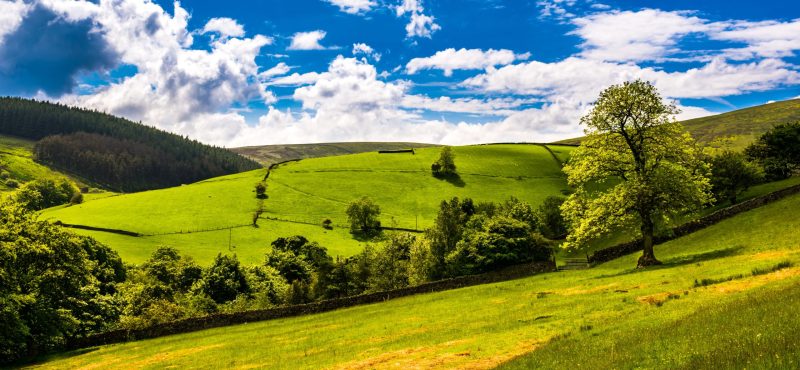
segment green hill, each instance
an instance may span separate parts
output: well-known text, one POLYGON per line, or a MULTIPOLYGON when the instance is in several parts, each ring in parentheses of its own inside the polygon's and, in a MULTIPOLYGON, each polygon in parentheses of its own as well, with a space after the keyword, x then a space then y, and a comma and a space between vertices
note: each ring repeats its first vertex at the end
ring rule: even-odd
POLYGON ((36 141, 33 152, 37 161, 79 176, 110 189, 127 192, 176 186, 214 177, 260 168, 256 162, 222 148, 210 146, 181 136, 100 112, 51 103, 12 97, 0 97, 0 135, 9 135, 36 141))
POLYGON ((0 135, 0 177, 0 193, 14 190, 13 186, 9 187, 8 185, 21 184, 35 179, 53 177, 63 177, 64 175, 45 166, 34 161, 33 156, 33 150, 35 143, 29 140, 7 136, 0 135))
POLYGON ((655 251, 665 265, 645 270, 633 270, 638 252, 590 269, 543 274, 523 279, 416 296, 320 314, 226 327, 57 355, 40 365, 44 368, 76 368, 86 366, 108 368, 165 367, 321 368, 489 368, 504 364, 511 368, 557 368, 566 366, 586 368, 795 368, 800 364, 800 322, 795 318, 800 306, 800 218, 795 217, 800 195, 795 195, 729 219, 695 233, 658 246, 655 251))
MULTIPOLYGON (((794 122, 800 120, 800 99, 794 99, 756 106, 716 115, 688 120, 682 122, 695 139, 702 144, 707 144, 719 138, 732 138, 731 147, 741 149, 747 146, 763 133, 778 124, 794 122)), ((570 144, 580 144, 581 138, 561 140, 557 143, 570 144)))
MULTIPOLYGON (((547 149, 538 145, 480 145, 454 148, 460 179, 453 181, 440 180, 431 176, 430 167, 439 154, 439 148, 421 148, 414 153, 380 154, 375 152, 311 159, 283 164, 272 170, 267 182, 268 198, 264 203, 264 212, 257 228, 250 226, 257 203, 253 186, 264 178, 267 170, 258 170, 216 178, 180 187, 115 196, 45 211, 42 217, 53 221, 134 232, 146 235, 134 237, 99 231, 76 230, 92 236, 119 251, 125 261, 135 263, 145 260, 158 245, 170 245, 194 257, 201 263, 207 263, 219 252, 235 252, 244 263, 261 263, 268 244, 279 236, 302 235, 327 247, 331 255, 353 255, 369 241, 357 240, 349 233, 345 212, 348 202, 367 195, 382 207, 381 221, 384 226, 421 230, 431 224, 440 202, 455 196, 472 198, 476 201, 502 201, 513 195, 537 206, 549 195, 560 195, 568 189, 558 163, 547 149), (333 230, 326 230, 321 225, 326 218, 333 221, 333 230)), ((563 157, 573 148, 554 146, 555 155, 563 157)))
POLYGON ((383 150, 398 150, 414 148, 420 148, 436 146, 432 144, 401 142, 343 142, 341 143, 297 144, 268 145, 243 147, 229 149, 232 151, 253 159, 266 166, 277 163, 289 160, 324 157, 369 152, 383 150))

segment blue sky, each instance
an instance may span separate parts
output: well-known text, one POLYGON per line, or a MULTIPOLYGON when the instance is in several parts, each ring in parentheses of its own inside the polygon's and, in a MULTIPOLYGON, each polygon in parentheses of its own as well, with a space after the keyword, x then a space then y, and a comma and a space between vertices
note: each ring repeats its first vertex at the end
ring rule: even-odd
POLYGON ((227 146, 334 141, 417 141, 457 144, 508 141, 548 141, 582 134, 578 121, 604 87, 638 77, 653 82, 665 98, 676 101, 683 111, 681 120, 800 96, 800 3, 783 1, 630 1, 574 0, 491 1, 379 0, 208 1, 84 0, 0 1, 0 93, 62 102, 109 112, 210 143, 227 146))

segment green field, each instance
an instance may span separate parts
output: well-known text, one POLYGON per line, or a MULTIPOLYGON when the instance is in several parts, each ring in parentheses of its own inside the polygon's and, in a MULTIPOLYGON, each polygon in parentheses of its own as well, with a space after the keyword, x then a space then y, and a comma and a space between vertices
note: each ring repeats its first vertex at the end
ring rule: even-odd
MULTIPOLYGON (((375 152, 304 160, 285 164, 273 170, 267 182, 269 198, 264 202, 265 210, 258 228, 249 226, 256 203, 254 185, 265 176, 265 169, 216 178, 180 187, 115 196, 92 200, 78 206, 60 207, 44 211, 41 218, 54 221, 137 232, 149 236, 131 237, 96 231, 76 231, 94 237, 117 250, 126 262, 141 263, 160 245, 170 245, 206 264, 218 253, 236 253, 244 263, 260 263, 270 242, 278 237, 300 234, 327 247, 331 255, 352 255, 361 250, 367 241, 354 239, 348 232, 345 211, 347 203, 362 196, 370 196, 382 209, 382 225, 421 230, 431 224, 441 201, 455 196, 472 198, 476 201, 502 201, 513 195, 536 206, 547 196, 560 195, 568 189, 558 163, 544 147, 536 145, 479 145, 454 148, 460 180, 440 180, 430 175, 430 165, 438 156, 439 148, 419 148, 415 154, 379 154, 375 152), (333 220, 334 230, 325 230, 320 224, 327 218, 333 220), (233 227, 237 228, 203 232, 195 231, 233 227)), ((565 157, 572 148, 553 146, 557 156, 565 157)))
MULTIPOLYGON (((34 143, 33 141, 0 135, 0 171, 6 171, 10 174, 9 178, 21 184, 25 182, 40 178, 55 177, 60 177, 64 175, 38 163, 33 160, 33 153, 34 143)), ((0 181, 0 192, 4 192, 12 190, 6 186, 6 180, 0 181)))
MULTIPOLYGON (((756 106, 711 116, 698 118, 681 122, 690 134, 701 144, 707 144, 719 138, 731 138, 730 147, 734 149, 742 149, 751 143, 759 136, 777 124, 790 123, 800 120, 800 99, 794 99, 756 106)), ((575 144, 580 144, 581 138, 562 140, 558 143, 575 144)))
POLYGON ((633 270, 638 255, 633 254, 587 270, 543 274, 529 278, 415 296, 321 314, 226 327, 57 355, 40 365, 46 368, 74 368, 86 366, 105 368, 224 367, 303 368, 489 368, 514 360, 506 365, 518 368, 540 367, 623 368, 639 367, 692 368, 726 367, 731 368, 797 368, 800 360, 800 321, 795 318, 800 305, 800 220, 795 213, 800 204, 799 194, 723 221, 703 230, 658 246, 655 253, 666 264, 645 270, 633 270), (698 288, 694 282, 705 279, 719 280, 698 288), (774 266, 788 262, 794 265, 769 273, 774 266))

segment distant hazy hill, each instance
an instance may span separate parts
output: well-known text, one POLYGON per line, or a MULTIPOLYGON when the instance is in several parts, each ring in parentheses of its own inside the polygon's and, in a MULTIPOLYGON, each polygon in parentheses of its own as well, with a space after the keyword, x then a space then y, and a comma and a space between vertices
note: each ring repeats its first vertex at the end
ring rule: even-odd
POLYGON ((35 161, 72 173, 108 188, 127 192, 168 187, 191 183, 210 178, 260 168, 259 163, 222 148, 211 146, 151 127, 99 112, 26 99, 6 97, 0 99, 0 134, 37 141, 33 150, 35 161))
POLYGON ((255 146, 236 148, 230 149, 235 152, 253 159, 267 166, 271 164, 294 159, 301 159, 360 153, 382 150, 395 150, 436 146, 433 144, 398 142, 345 142, 340 143, 298 144, 273 145, 255 146))
MULTIPOLYGON (((733 111, 717 115, 688 120, 682 123, 698 142, 706 144, 718 138, 733 136, 732 146, 736 148, 742 148, 746 146, 761 134, 778 124, 792 122, 800 120, 800 99, 792 99, 733 111)), ((582 138, 574 138, 561 141, 558 143, 579 144, 582 138)))

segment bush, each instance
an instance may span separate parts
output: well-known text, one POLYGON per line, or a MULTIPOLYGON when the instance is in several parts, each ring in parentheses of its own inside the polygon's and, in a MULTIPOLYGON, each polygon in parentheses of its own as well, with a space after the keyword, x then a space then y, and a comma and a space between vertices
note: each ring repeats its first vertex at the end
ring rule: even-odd
POLYGON ((8 171, 4 170, 3 170, 1 171, 0 172, 0 179, 5 180, 9 179, 10 177, 10 173, 8 171))
POLYGON ((5 182, 5 186, 9 188, 14 189, 18 187, 19 185, 19 184, 16 180, 10 179, 9 179, 5 182))
POLYGON ((39 179, 27 183, 18 189, 14 196, 14 200, 21 205, 29 210, 36 211, 52 207, 69 203, 76 193, 80 193, 77 187, 69 181, 64 179, 55 180, 51 179, 39 179))
POLYGON ((73 205, 81 204, 83 201, 83 195, 81 192, 77 192, 73 194, 73 195, 70 199, 70 204, 73 205))
POLYGON ((267 185, 263 182, 258 182, 255 186, 256 197, 259 199, 263 199, 267 197, 266 194, 267 185))
POLYGON ((367 197, 363 197, 350 203, 346 209, 346 213, 350 226, 350 231, 355 234, 372 235, 377 234, 381 228, 381 224, 378 218, 381 212, 380 207, 367 197))
POLYGON ((331 230, 333 229, 332 222, 330 219, 326 219, 322 221, 322 226, 324 229, 331 230))

